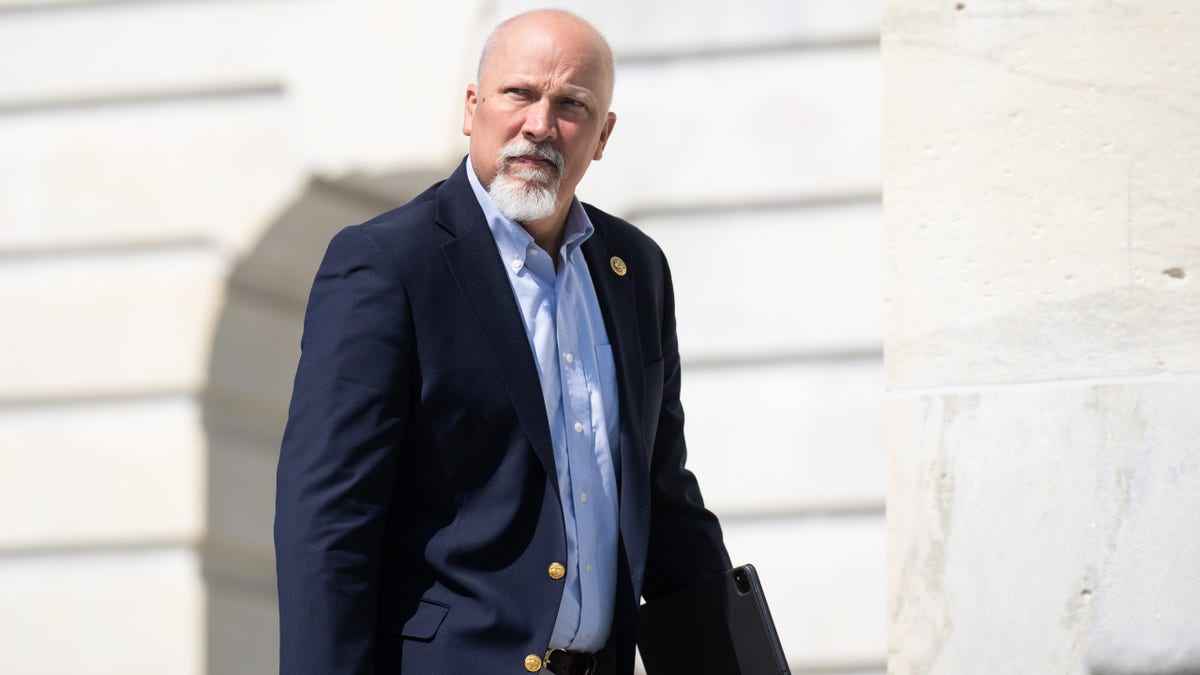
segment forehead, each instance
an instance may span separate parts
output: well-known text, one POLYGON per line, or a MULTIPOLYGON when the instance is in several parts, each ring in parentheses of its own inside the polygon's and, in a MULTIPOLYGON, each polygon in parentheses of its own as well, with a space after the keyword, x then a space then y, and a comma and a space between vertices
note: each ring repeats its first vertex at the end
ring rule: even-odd
POLYGON ((551 81, 556 84, 568 84, 601 91, 607 84, 609 58, 598 36, 573 26, 560 27, 538 26, 514 26, 498 35, 493 52, 487 60, 482 76, 486 80, 513 78, 528 78, 551 81))

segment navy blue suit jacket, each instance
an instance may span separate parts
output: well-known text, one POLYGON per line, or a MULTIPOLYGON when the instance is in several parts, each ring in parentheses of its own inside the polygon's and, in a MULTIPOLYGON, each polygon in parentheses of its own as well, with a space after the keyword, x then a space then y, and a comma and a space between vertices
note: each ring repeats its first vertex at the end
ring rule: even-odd
MULTIPOLYGON (((461 165, 451 176, 401 207, 334 236, 309 295, 300 360, 279 462, 275 529, 281 634, 281 672, 290 675, 524 673, 525 655, 545 653, 563 592, 562 582, 547 575, 551 562, 566 562, 566 543, 551 442, 536 366, 519 311, 488 226, 461 165)), ((631 225, 587 205, 596 232, 583 246, 617 365, 620 420, 618 470, 620 549, 616 613, 610 644, 623 671, 631 671, 637 598, 652 597, 730 568, 717 521, 703 506, 696 481, 686 467, 679 362, 670 274, 660 248, 631 225), (617 255, 629 270, 618 276, 609 261, 617 255)))

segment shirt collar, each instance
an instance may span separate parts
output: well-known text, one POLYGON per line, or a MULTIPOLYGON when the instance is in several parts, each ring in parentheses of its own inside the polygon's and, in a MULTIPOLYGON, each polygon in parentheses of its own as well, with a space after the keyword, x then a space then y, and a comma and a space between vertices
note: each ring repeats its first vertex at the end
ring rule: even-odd
MULTIPOLYGON (((489 229, 506 264, 519 263, 523 268, 529 248, 536 245, 531 235, 517 223, 500 213, 487 191, 482 185, 468 156, 466 163, 467 176, 474 194, 485 216, 489 229)), ((594 227, 578 199, 573 196, 566 220, 562 248, 564 258, 570 260, 575 251, 594 233, 594 227)))

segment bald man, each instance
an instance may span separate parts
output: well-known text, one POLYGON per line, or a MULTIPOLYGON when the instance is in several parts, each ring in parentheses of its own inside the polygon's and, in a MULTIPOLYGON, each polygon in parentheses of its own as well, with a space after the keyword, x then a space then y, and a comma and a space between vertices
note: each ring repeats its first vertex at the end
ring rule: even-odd
POLYGON ((661 250, 634 226, 575 199, 575 188, 592 161, 601 159, 617 119, 609 110, 615 72, 610 48, 594 27, 564 11, 536 11, 505 21, 486 40, 477 79, 466 91, 463 128, 470 154, 450 177, 396 210, 342 231, 332 239, 310 294, 294 391, 279 462, 275 529, 281 629, 281 673, 449 675, 544 672, 578 675, 632 673, 638 598, 652 598, 730 569, 718 522, 704 507, 694 476, 686 469, 673 295, 669 271, 661 250))

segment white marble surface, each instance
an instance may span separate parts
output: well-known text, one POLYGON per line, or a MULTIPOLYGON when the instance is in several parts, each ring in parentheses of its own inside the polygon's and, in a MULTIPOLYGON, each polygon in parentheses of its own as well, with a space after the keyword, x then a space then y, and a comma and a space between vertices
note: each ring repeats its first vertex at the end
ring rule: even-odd
POLYGON ((879 53, 872 45, 831 49, 766 51, 717 59, 683 59, 619 65, 613 106, 618 119, 603 159, 594 164, 579 188, 580 197, 620 214, 674 207, 697 208, 878 194, 880 178, 879 149, 879 53))
POLYGON ((1200 596, 1199 545, 1193 535, 1200 527, 1194 489, 1200 480, 1199 427, 1192 412, 1200 401, 1200 378, 1194 376, 1163 381, 1026 385, 891 396, 889 403, 889 440, 892 446, 888 504, 891 667, 898 673, 1021 672, 1083 673, 1090 657, 1110 660, 1112 643, 1151 635, 1192 644, 1200 626, 1194 609, 1200 596))
MULTIPOLYGON (((587 0, 567 0, 556 4, 586 17, 605 33, 619 58, 677 54, 681 52, 756 49, 777 45, 818 44, 841 41, 872 40, 878 36, 880 3, 870 0, 745 0, 736 4, 718 0, 657 0, 651 3, 625 2, 598 3, 587 0)), ((499 0, 492 3, 490 18, 496 21, 520 12, 545 6, 535 0, 499 0)))
POLYGON ((831 353, 878 354, 882 340, 883 252, 882 217, 877 203, 867 201, 833 206, 805 206, 651 215, 634 220, 661 245, 669 261, 676 290, 676 311, 683 362, 733 360, 750 356, 755 358, 809 356, 831 353))
POLYGON ((16 257, 0 260, 0 313, 15 330, 0 331, 0 400, 54 399, 102 396, 197 392, 206 378, 209 344, 221 304, 222 285, 229 262, 225 253, 212 246, 197 244, 174 247, 77 253, 73 255, 16 257))
POLYGON ((199 560, 195 552, 183 547, 167 545, 159 547, 97 550, 78 556, 55 550, 0 557, 0 631, 4 636, 4 649, 0 650, 0 673, 126 675, 137 673, 164 675, 201 675, 205 673, 206 591, 201 581, 199 560))
POLYGON ((958 12, 952 4, 891 2, 887 5, 885 113, 886 209, 889 253, 886 325, 890 380, 894 387, 1192 371, 1200 369, 1200 351, 1195 348, 1200 315, 1184 309, 1200 302, 1200 287, 1189 278, 1200 263, 1200 190, 1193 167, 1200 165, 1200 92, 1186 73, 1200 72, 1200 50, 1192 49, 1200 18, 1192 3, 1156 2, 1098 9, 1088 2, 1059 2, 1055 9, 1015 8, 1005 2, 969 2, 958 12))
POLYGON ((283 9, 289 3, 276 0, 211 0, 204 2, 137 3, 72 1, 50 11, 28 11, 0 15, 0 62, 34 64, 38 67, 8 69, 0 82, 0 106, 72 102, 261 86, 275 82, 286 68, 286 43, 299 37, 283 9))
POLYGON ((1200 395, 1196 272, 1200 216, 1200 93, 1191 74, 1200 68, 1194 37, 1200 29, 1200 6, 1168 0, 1133 4, 967 2, 885 2, 883 31, 887 280, 885 367, 888 386, 889 671, 892 675, 979 673, 1135 674, 1196 672, 1200 628, 1197 529, 1200 525, 1197 405, 1200 395))
POLYGON ((757 568, 786 655, 793 668, 806 670, 869 668, 882 667, 885 655, 885 525, 880 513, 834 517, 812 517, 754 523, 730 519, 722 525, 733 565, 751 563, 757 568))
POLYGON ((71 404, 13 405, 0 407, 0 552, 51 547, 75 548, 131 543, 197 540, 205 528, 205 440, 198 402, 184 396, 118 401, 83 401, 71 404))
POLYGON ((883 507, 884 479, 882 365, 879 359, 828 363, 767 364, 739 368, 683 369, 683 401, 687 417, 688 464, 700 481, 706 502, 723 514, 768 515, 778 512, 830 511, 883 507))
POLYGON ((127 102, 0 115, 0 251, 64 249, 209 239, 235 250, 255 244, 264 227, 305 182, 289 140, 287 111, 279 93, 146 103, 127 102))

